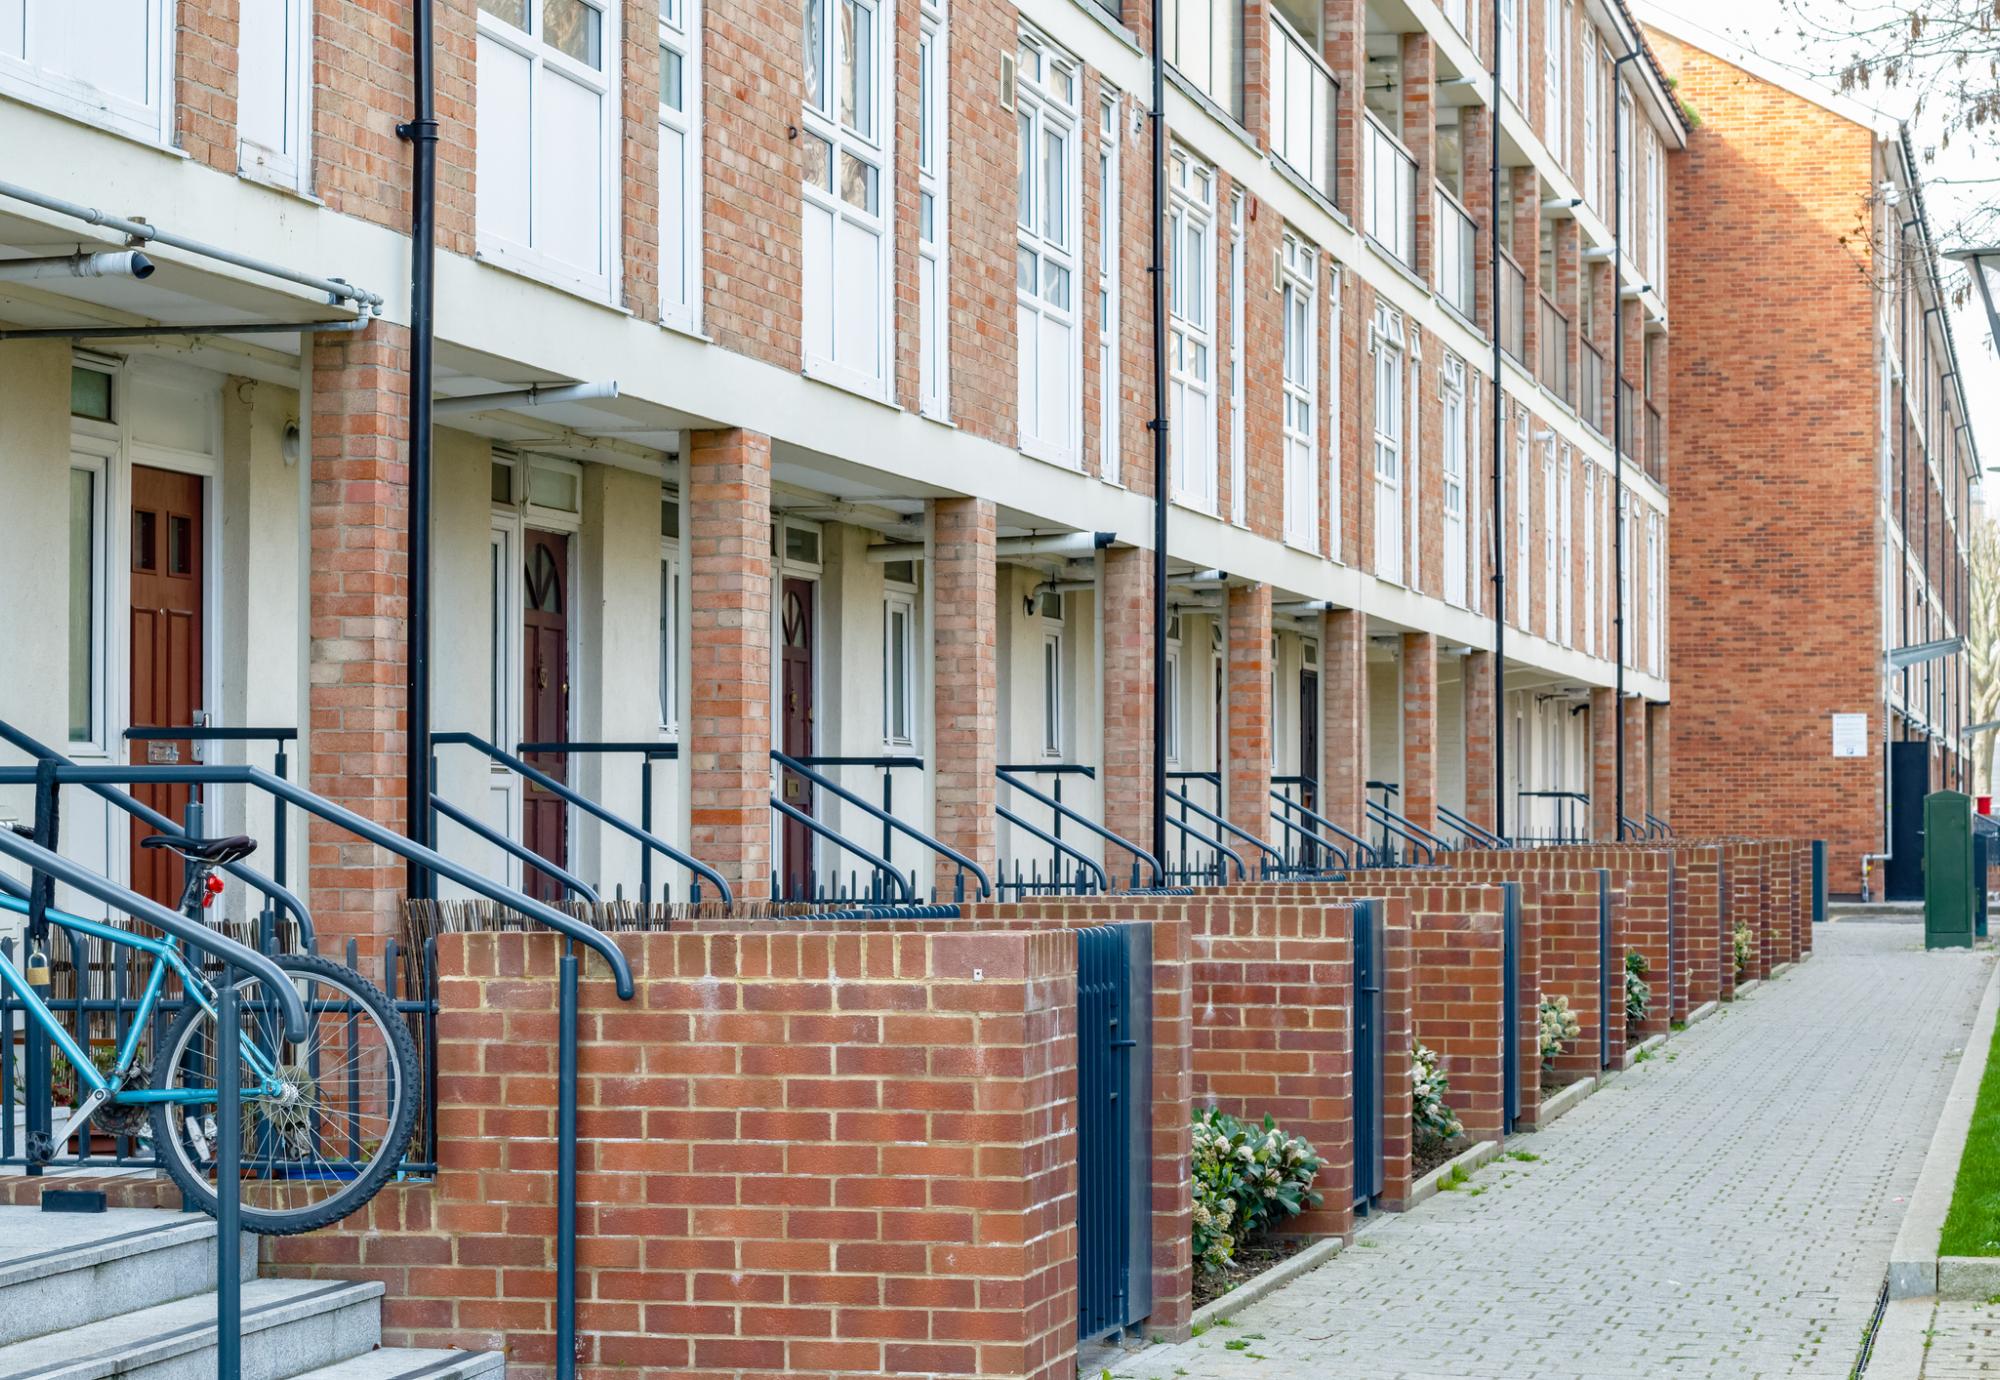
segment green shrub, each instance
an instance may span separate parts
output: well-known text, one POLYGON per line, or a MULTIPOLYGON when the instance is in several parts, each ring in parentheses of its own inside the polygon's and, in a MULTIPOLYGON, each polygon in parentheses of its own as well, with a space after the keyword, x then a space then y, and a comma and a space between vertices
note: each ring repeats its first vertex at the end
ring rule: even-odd
POLYGON ((1738 921, 1735 926, 1733 936, 1733 953, 1736 977, 1740 982, 1751 969, 1756 947, 1754 934, 1747 922, 1738 921))
POLYGON ((1580 1021, 1571 1010, 1565 996, 1558 995, 1542 998, 1538 1014, 1539 1045, 1542 1064, 1545 1069, 1553 1069, 1554 1063, 1566 1043, 1580 1037, 1581 1031, 1580 1021))
POLYGON ((1248 1236, 1322 1203, 1322 1195, 1311 1187, 1323 1160, 1306 1140, 1282 1131, 1268 1115, 1259 1126, 1248 1124, 1216 1108, 1196 1113, 1193 1124, 1194 1259, 1204 1272, 1220 1271, 1232 1261, 1237 1244, 1248 1236))
POLYGON ((1448 1079, 1435 1052, 1419 1042, 1412 1051, 1412 1113, 1414 1134, 1419 1141, 1449 1141, 1463 1134, 1463 1125, 1443 1099, 1449 1090, 1448 1079))
POLYGON ((1625 960, 1624 992, 1627 1025, 1642 1025, 1649 1015, 1651 994, 1649 985, 1645 980, 1651 970, 1644 956, 1636 951, 1628 951, 1625 960))

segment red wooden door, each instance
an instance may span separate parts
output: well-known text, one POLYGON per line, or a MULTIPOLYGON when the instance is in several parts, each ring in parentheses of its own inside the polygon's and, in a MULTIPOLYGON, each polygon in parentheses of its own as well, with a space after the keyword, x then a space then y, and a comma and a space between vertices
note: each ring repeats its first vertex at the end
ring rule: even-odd
MULTIPOLYGON (((567 587, 569 570, 566 535, 532 530, 526 533, 523 654, 524 680, 522 740, 529 742, 557 742, 568 740, 570 695, 567 587)), ((527 849, 559 866, 567 867, 567 807, 560 797, 530 782, 523 794, 523 840, 527 849)), ((556 753, 529 753, 526 760, 546 774, 567 785, 567 755, 556 753)), ((561 900, 565 891, 556 880, 537 871, 526 879, 531 895, 544 900, 561 900)))
MULTIPOLYGON (((812 580, 788 577, 783 580, 780 623, 781 649, 780 676, 781 752, 800 759, 813 753, 815 605, 815 586, 812 580)), ((811 885, 813 851, 811 830, 787 817, 783 826, 781 895, 804 894, 811 885)), ((809 815, 813 814, 813 792, 808 780, 788 771, 782 776, 781 789, 784 802, 809 815)))
MULTIPOLYGON (((132 469, 130 607, 130 722, 136 726, 191 726, 203 709, 203 648, 204 566, 203 481, 200 477, 137 466, 132 469)), ((134 821, 130 869, 134 890, 170 906, 180 898, 181 864, 169 853, 137 848, 137 838, 155 831, 134 821)), ((185 765, 195 761, 194 744, 187 740, 133 741, 129 760, 136 765, 185 765)), ((143 802, 178 822, 184 819, 189 796, 188 787, 138 785, 133 793, 143 802)))

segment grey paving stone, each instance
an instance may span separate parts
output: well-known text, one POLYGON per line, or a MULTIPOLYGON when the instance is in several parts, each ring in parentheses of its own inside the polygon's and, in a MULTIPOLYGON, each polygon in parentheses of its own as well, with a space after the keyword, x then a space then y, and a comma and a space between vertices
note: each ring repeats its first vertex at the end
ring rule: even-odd
MULTIPOLYGON (((1195 1340, 1122 1357, 1112 1374, 1134 1380, 1433 1376, 1600 1380, 1612 1377, 1847 1377, 1875 1302, 1893 1241, 1992 961, 1990 954, 1921 951, 1921 934, 1904 925, 1845 922, 1820 929, 1813 959, 1673 1040, 1657 1057, 1625 1073, 1554 1126, 1510 1144, 1541 1156, 1534 1164, 1503 1159, 1472 1178, 1488 1192, 1441 1194, 1407 1216, 1382 1219, 1331 1261, 1195 1340)), ((1925 1371, 1940 1376, 2000 1374, 1999 1306, 1954 1330, 1953 1370, 1925 1371)))

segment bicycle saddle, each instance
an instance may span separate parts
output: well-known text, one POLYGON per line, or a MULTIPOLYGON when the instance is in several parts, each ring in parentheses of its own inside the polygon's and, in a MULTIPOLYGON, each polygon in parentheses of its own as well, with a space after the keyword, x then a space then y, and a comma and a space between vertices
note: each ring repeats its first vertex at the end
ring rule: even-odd
POLYGON ((140 840, 140 847, 166 849, 189 859, 213 865, 226 865, 250 855, 258 847, 255 839, 243 835, 204 839, 167 835, 151 835, 140 840))

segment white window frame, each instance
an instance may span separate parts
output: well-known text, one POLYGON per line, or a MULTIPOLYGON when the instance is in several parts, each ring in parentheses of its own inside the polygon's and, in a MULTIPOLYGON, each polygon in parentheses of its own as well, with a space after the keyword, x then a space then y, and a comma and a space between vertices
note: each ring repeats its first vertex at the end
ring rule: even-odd
POLYGON ((1231 193, 1229 210, 1230 250, 1227 306, 1230 323, 1230 341, 1228 358, 1231 411, 1229 464, 1231 492, 1230 519, 1237 526, 1247 526, 1247 420, 1245 412, 1244 325, 1247 243, 1244 194, 1239 189, 1231 193))
POLYGON ((1582 153, 1581 189, 1586 202, 1593 210, 1602 210, 1602 175, 1600 143, 1601 70, 1599 66, 1597 37, 1594 27, 1586 21, 1583 34, 1582 153))
POLYGON ((1525 16, 1521 11, 1528 0, 1498 0, 1498 47, 1503 92, 1519 106, 1524 88, 1525 16))
POLYGON ((1647 239, 1646 276, 1656 291, 1664 287, 1665 221, 1664 214, 1664 182, 1660 143, 1656 134, 1649 125, 1646 132, 1647 239))
POLYGON ((150 98, 139 102, 115 96, 86 79, 48 66, 59 39, 53 31, 53 19, 70 18, 71 0, 18 0, 24 42, 21 56, 0 48, 0 92, 56 113, 149 144, 166 146, 174 139, 175 5, 169 0, 146 0, 145 30, 151 55, 146 67, 150 98))
POLYGON ((1552 437, 1546 444, 1542 466, 1543 505, 1543 563, 1544 603, 1543 636, 1551 643, 1557 642, 1560 607, 1560 596, 1558 582, 1558 488, 1556 472, 1557 446, 1552 437))
MULTIPOLYGON (((313 19, 311 0, 255 0, 240 11, 267 20, 277 17, 283 24, 283 50, 275 67, 283 84, 281 103, 284 131, 276 148, 254 138, 243 124, 239 89, 239 171, 248 178, 304 194, 310 187, 311 159, 311 66, 313 19)), ((249 38, 239 33, 239 74, 256 65, 249 38)))
POLYGON ((914 587, 890 584, 883 595, 882 712, 883 741, 885 748, 913 748, 919 734, 916 667, 918 656, 917 592, 914 587), (900 671, 895 663, 894 627, 899 616, 904 622, 904 658, 900 671), (899 687, 903 695, 904 721, 898 724, 895 712, 895 692, 899 687))
MULTIPOLYGON (((111 616, 112 534, 110 525, 114 512, 110 491, 116 442, 101 446, 80 434, 72 439, 68 471, 88 474, 91 479, 91 549, 88 555, 90 574, 88 678, 90 732, 82 737, 70 735, 66 723, 66 742, 72 750, 92 754, 108 754, 111 748, 109 729, 111 697, 108 691, 110 620, 111 616)), ((66 590, 66 624, 70 639, 77 633, 72 619, 74 592, 66 590)), ((74 688, 65 683, 65 718, 69 717, 69 692, 74 688)), ((66 667, 71 649, 66 645, 66 667)))
POLYGON ((1563 97, 1562 61, 1563 55, 1562 0, 1544 0, 1543 9, 1544 35, 1543 94, 1544 106, 1541 130, 1544 144, 1560 164, 1566 163, 1560 144, 1562 125, 1563 97))
POLYGON ((1369 351, 1374 357, 1373 460, 1375 571, 1377 578, 1392 583, 1403 584, 1404 553, 1403 470, 1405 441, 1404 362, 1403 322, 1400 313, 1379 305, 1372 324, 1369 351))
POLYGON ((1514 566, 1516 573, 1517 625, 1524 631, 1532 631, 1532 608, 1530 571, 1531 515, 1530 509, 1531 477, 1530 422, 1526 409, 1516 404, 1514 434, 1514 460, 1516 499, 1514 504, 1516 552, 1514 566))
POLYGON ((1064 719, 1065 669, 1064 625, 1062 618, 1043 614, 1041 618, 1042 630, 1042 657, 1041 680, 1042 704, 1042 732, 1041 753, 1044 759, 1053 761, 1062 759, 1066 740, 1064 719))
POLYGON ((1344 286, 1342 267, 1329 256, 1328 288, 1330 316, 1329 347, 1326 351, 1328 375, 1327 400, 1328 502, 1329 514, 1328 557, 1336 561, 1342 558, 1342 413, 1344 286))
POLYGON ((1405 394, 1408 410, 1403 472, 1404 483, 1405 583, 1412 591, 1421 589, 1422 576, 1423 524, 1421 444, 1422 436, 1421 413, 1423 352, 1421 342, 1421 329, 1414 321, 1407 324, 1407 351, 1405 365, 1405 394))
POLYGON ((919 326, 919 409, 925 416, 947 421, 950 414, 948 145, 949 123, 948 83, 949 65, 949 34, 944 3, 923 0, 920 6, 918 180, 919 326))
MULTIPOLYGON (((659 128, 679 134, 685 151, 679 188, 681 233, 680 270, 685 291, 674 297, 666 290, 664 251, 659 313, 664 324, 696 334, 701 330, 703 217, 702 148, 701 0, 662 0, 657 38, 661 49, 679 55, 682 66, 682 111, 675 111, 662 100, 659 107, 659 128)), ((661 175, 661 226, 666 224, 673 208, 668 200, 668 179, 661 175)))
POLYGON ((1023 29, 1016 61, 1015 104, 1017 130, 1026 127, 1017 151, 1016 296, 1021 341, 1034 337, 1037 351, 1021 350, 1018 357, 1020 448, 1024 454, 1072 469, 1081 469, 1081 344, 1080 217, 1081 167, 1079 101, 1081 69, 1077 61, 1035 32, 1023 29), (1069 398, 1066 404, 1040 399, 1040 343, 1044 322, 1062 329, 1067 342, 1061 364, 1069 398), (1060 138, 1063 165, 1056 173, 1065 205, 1052 222, 1046 202, 1049 137, 1060 138), (1060 284, 1062 301, 1049 287, 1060 284))
MULTIPOLYGON (((1624 243, 1632 243, 1632 208, 1635 198, 1631 173, 1633 154, 1633 100, 1630 92, 1621 86, 1615 118, 1619 121, 1617 156, 1615 174, 1619 191, 1618 219, 1620 236, 1624 243)), ((1621 285, 1613 290, 1623 290, 1621 285)))
POLYGON ((1596 535, 1599 520, 1597 466, 1586 459, 1583 465, 1583 585, 1584 589, 1582 634, 1583 650, 1592 655, 1601 654, 1598 638, 1597 540, 1596 535))
POLYGON ((1214 263, 1216 223, 1215 207, 1216 171, 1186 150, 1176 146, 1170 157, 1170 206, 1168 227, 1170 252, 1170 439, 1173 500, 1212 514, 1216 511, 1216 392, 1214 263))
POLYGON ((1165 759, 1169 765, 1179 765, 1182 755, 1181 697, 1181 671, 1182 644, 1178 634, 1179 620, 1177 616, 1170 621, 1170 633, 1167 640, 1165 657, 1166 677, 1163 687, 1163 716, 1165 727, 1165 759))
MULTIPOLYGON (((607 0, 579 0, 599 13, 600 65, 595 69, 554 48, 542 39, 542 5, 529 0, 528 15, 532 28, 524 32, 480 7, 476 12, 476 42, 495 44, 528 61, 530 91, 538 90, 545 70, 553 68, 571 81, 595 93, 598 103, 598 271, 590 272, 556 258, 539 248, 537 230, 544 213, 530 174, 528 205, 530 243, 520 243, 490 228, 487 218, 475 212, 478 256, 533 278, 603 301, 614 300, 615 267, 619 262, 617 228, 622 187, 619 172, 621 154, 620 123, 622 115, 622 7, 607 0)), ((530 115, 529 154, 533 168, 540 131, 530 115)))
POLYGON ((1616 498, 1616 520, 1620 525, 1620 536, 1624 558, 1620 565, 1618 594, 1621 632, 1619 654, 1625 665, 1636 665, 1636 633, 1633 614, 1633 522, 1629 492, 1621 491, 1616 498))
MULTIPOLYGON (((1317 253, 1312 245, 1289 230, 1283 233, 1277 261, 1281 331, 1281 385, 1285 539, 1288 544, 1317 554, 1319 548, 1319 461, 1317 419, 1318 342, 1317 253)), ((1237 353, 1232 344, 1232 368, 1237 353)))
POLYGON ((1467 402, 1466 367, 1462 359, 1447 353, 1440 371, 1441 403, 1441 490, 1443 561, 1443 599, 1455 606, 1465 608, 1468 602, 1467 553, 1467 402))
POLYGON ((1649 670, 1656 676, 1664 673, 1662 533, 1660 514, 1650 511, 1647 515, 1646 592, 1647 641, 1649 670))
POLYGON ((1107 483, 1122 485, 1122 356, 1121 265, 1123 243, 1121 159, 1122 99, 1118 92, 1107 87, 1099 97, 1098 181, 1100 238, 1098 261, 1098 338, 1100 408, 1099 475, 1107 483))
POLYGON ((1566 647, 1575 646, 1574 605, 1574 487, 1573 474, 1575 458, 1569 445, 1563 444, 1558 462, 1558 570, 1557 589, 1559 597, 1558 627, 1561 644, 1566 647))
MULTIPOLYGON (((684 622, 681 607, 686 575, 678 539, 663 537, 661 545, 660 685, 660 734, 666 741, 678 741, 680 734, 681 693, 679 683, 684 661, 681 645, 684 622)), ((663 501, 678 502, 678 495, 666 494, 663 501)))

